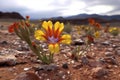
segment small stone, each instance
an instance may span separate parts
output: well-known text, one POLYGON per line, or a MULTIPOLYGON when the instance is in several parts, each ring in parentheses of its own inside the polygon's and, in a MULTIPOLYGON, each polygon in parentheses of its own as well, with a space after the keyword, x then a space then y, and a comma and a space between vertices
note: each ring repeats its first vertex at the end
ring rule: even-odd
POLYGON ((105 59, 103 58, 99 58, 98 61, 102 64, 106 63, 105 62, 105 59))
POLYGON ((115 53, 116 55, 120 56, 120 50, 116 50, 115 53))
POLYGON ((107 51, 112 52, 113 50, 113 48, 108 48, 107 51))
POLYGON ((3 41, 1 42, 0 43, 0 44, 5 45, 9 44, 8 43, 7 41, 3 41))
POLYGON ((107 65, 106 67, 107 69, 111 69, 112 67, 112 65, 107 65))
POLYGON ((66 63, 65 63, 61 66, 63 67, 61 68, 68 69, 68 64, 66 63))
POLYGON ((70 74, 70 71, 67 71, 68 74, 70 74))
POLYGON ((80 39, 77 39, 73 41, 73 45, 82 45, 86 43, 84 41, 80 39))
POLYGON ((29 51, 29 47, 27 46, 21 46, 21 45, 16 49, 19 51, 29 51))
POLYGON ((60 71, 55 75, 58 76, 60 78, 62 78, 65 74, 65 72, 64 71, 60 71))
POLYGON ((108 56, 112 56, 113 54, 113 52, 105 52, 105 55, 108 56))
POLYGON ((44 65, 36 67, 34 67, 35 71, 42 71, 40 70, 49 71, 54 71, 58 69, 58 66, 54 64, 49 64, 51 65, 44 65))
POLYGON ((72 60, 71 63, 74 64, 75 62, 76 61, 72 60))
POLYGON ((118 46, 113 44, 112 46, 113 48, 117 48, 118 46))
POLYGON ((106 41, 101 43, 102 45, 106 45, 106 46, 110 45, 110 42, 109 41, 106 41))
POLYGON ((107 57, 106 59, 105 57, 105 62, 115 65, 119 65, 117 61, 114 57, 107 57))
POLYGON ((35 73, 27 72, 23 72, 18 75, 17 76, 14 80, 40 80, 40 79, 35 73))
POLYGON ((79 69, 84 65, 79 64, 78 65, 74 65, 73 68, 75 69, 79 69))
POLYGON ((16 65, 17 61, 16 63, 16 60, 11 59, 7 59, 5 60, 0 60, 0 66, 12 66, 16 65))
POLYGON ((108 70, 101 67, 96 67, 94 68, 93 68, 91 72, 94 77, 97 78, 98 78, 101 80, 103 79, 100 79, 100 78, 104 78, 103 77, 107 76, 108 72, 108 70))
POLYGON ((83 65, 87 65, 89 63, 89 59, 88 61, 87 57, 83 57, 81 58, 82 62, 83 65))
POLYGON ((58 66, 54 64, 52 64, 47 67, 47 71, 54 71, 58 69, 58 66))
POLYGON ((62 78, 65 79, 66 77, 66 75, 63 75, 62 78))
POLYGON ((94 62, 89 62, 89 66, 92 67, 97 67, 101 66, 101 63, 98 61, 92 61, 94 62))
POLYGON ((104 69, 99 69, 95 74, 96 79, 97 78, 100 78, 106 76, 108 74, 108 70, 104 69))
POLYGON ((26 71, 30 70, 30 68, 24 68, 24 71, 26 71))

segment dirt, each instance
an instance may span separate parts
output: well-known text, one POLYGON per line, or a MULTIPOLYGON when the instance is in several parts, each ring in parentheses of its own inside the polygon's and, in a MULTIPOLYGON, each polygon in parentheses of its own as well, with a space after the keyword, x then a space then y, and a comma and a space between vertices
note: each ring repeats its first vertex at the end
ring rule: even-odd
MULTIPOLYGON (((120 57, 117 53, 116 55, 116 50, 118 51, 120 48, 120 36, 119 36, 115 38, 102 38, 96 43, 91 46, 91 50, 89 51, 88 52, 85 57, 79 57, 78 60, 77 60, 71 56, 71 52, 72 48, 76 47, 75 45, 63 46, 60 53, 54 55, 54 62, 47 66, 53 65, 56 67, 50 70, 42 69, 37 69, 42 66, 44 67, 45 64, 42 64, 41 61, 37 60, 37 58, 35 54, 30 50, 25 47, 24 46, 21 51, 21 47, 20 49, 19 45, 27 45, 19 39, 14 33, 12 34, 7 32, 9 31, 5 30, 0 30, 0 56, 5 57, 11 55, 15 57, 16 59, 15 58, 16 63, 13 65, 9 65, 3 64, 5 65, 0 65, 0 80, 14 80, 20 73, 24 72, 28 73, 27 72, 35 73, 38 77, 39 75, 40 80, 120 80, 120 65, 119 67, 120 61, 120 57), (106 41, 113 41, 107 45, 105 45, 100 43, 106 41), (111 53, 106 53, 106 52, 110 52, 111 53), (112 46, 115 45, 116 47, 112 46), (23 49, 24 48, 26 49, 23 49)), ((79 46, 83 46, 85 45, 81 45, 79 46)))

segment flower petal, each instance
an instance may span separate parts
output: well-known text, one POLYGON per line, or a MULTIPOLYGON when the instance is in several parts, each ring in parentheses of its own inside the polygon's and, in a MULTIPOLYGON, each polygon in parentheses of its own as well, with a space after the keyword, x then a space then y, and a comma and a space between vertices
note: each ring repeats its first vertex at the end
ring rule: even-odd
POLYGON ((45 21, 42 23, 42 27, 46 30, 48 30, 48 25, 47 21, 45 21))
POLYGON ((53 25, 52 21, 48 21, 48 26, 50 29, 51 31, 53 26, 53 25))
POLYGON ((40 30, 36 30, 34 36, 37 40, 41 40, 45 41, 47 39, 43 36, 45 36, 44 32, 40 30))
POLYGON ((71 36, 68 34, 64 35, 61 37, 61 43, 68 44, 72 43, 71 42, 71 36))
POLYGON ((52 30, 53 25, 52 21, 47 21, 49 22, 45 21, 44 21, 42 25, 43 29, 44 28, 47 32, 49 27, 50 30, 52 30))
POLYGON ((56 22, 54 25, 54 36, 55 38, 59 37, 61 33, 64 28, 64 24, 59 22, 56 22))
POLYGON ((58 28, 60 33, 64 28, 64 24, 59 22, 56 22, 54 25, 54 30, 56 31, 58 28))
POLYGON ((64 28, 64 24, 62 22, 60 25, 59 31, 61 32, 64 28))
POLYGON ((59 45, 57 44, 49 44, 49 49, 51 53, 58 53, 59 51, 59 45))

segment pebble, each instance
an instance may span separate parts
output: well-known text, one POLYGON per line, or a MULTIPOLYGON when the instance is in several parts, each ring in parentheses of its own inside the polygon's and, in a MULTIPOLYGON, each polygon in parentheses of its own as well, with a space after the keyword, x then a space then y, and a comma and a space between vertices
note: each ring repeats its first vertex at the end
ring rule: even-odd
POLYGON ((108 74, 108 70, 106 69, 101 68, 103 67, 97 67, 92 69, 92 74, 93 72, 94 77, 98 78, 102 78, 106 76, 108 74))
POLYGON ((16 65, 17 61, 16 62, 16 57, 13 55, 2 55, 4 56, 0 56, 0 66, 12 66, 16 65))
POLYGON ((84 41, 80 39, 77 39, 73 41, 73 45, 82 45, 86 43, 84 41))
POLYGON ((59 68, 58 65, 52 64, 48 65, 43 65, 35 67, 32 68, 36 70, 34 71, 43 71, 41 70, 48 71, 54 71, 58 69, 59 68))
POLYGON ((103 65, 98 61, 91 61, 93 62, 89 62, 89 66, 92 67, 98 67, 103 65))
POLYGON ((15 66, 17 62, 15 62, 17 61, 12 59, 9 59, 5 60, 0 60, 0 66, 15 66))
POLYGON ((63 67, 61 68, 68 69, 68 64, 66 63, 65 63, 61 66, 63 67))
POLYGON ((113 48, 108 48, 107 51, 112 52, 113 50, 113 48))
POLYGON ((120 56, 120 50, 116 50, 115 53, 116 55, 120 56))
POLYGON ((105 62, 115 65, 119 65, 117 61, 114 57, 106 57, 105 60, 105 62))
POLYGON ((17 49, 19 51, 29 51, 29 47, 27 46, 23 46, 19 45, 17 49))
POLYGON ((112 56, 113 54, 113 52, 105 52, 105 55, 108 56, 112 56))
POLYGON ((110 45, 110 42, 109 41, 106 41, 101 43, 102 45, 106 45, 106 46, 110 45))
POLYGON ((76 64, 78 65, 73 65, 73 68, 75 69, 79 69, 84 65, 80 64, 76 64))
POLYGON ((71 60, 71 63, 74 64, 76 62, 73 60, 71 60))
POLYGON ((31 69, 32 68, 25 68, 22 70, 27 71, 31 69))
POLYGON ((81 58, 82 62, 83 65, 87 65, 89 63, 89 59, 88 61, 87 57, 83 57, 81 58))
POLYGON ((40 80, 40 79, 35 73, 29 72, 23 72, 19 74, 19 76, 18 74, 14 80, 40 80))
POLYGON ((96 77, 99 78, 103 77, 108 74, 108 70, 104 69, 101 69, 96 72, 96 77))
POLYGON ((4 41, 0 42, 1 45, 7 45, 9 43, 7 41, 4 41))

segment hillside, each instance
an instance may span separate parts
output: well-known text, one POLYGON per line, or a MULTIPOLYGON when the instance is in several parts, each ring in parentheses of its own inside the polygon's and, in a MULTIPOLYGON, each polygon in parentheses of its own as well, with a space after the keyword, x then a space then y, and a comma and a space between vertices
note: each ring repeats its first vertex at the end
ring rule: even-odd
POLYGON ((0 19, 24 19, 24 18, 20 13, 16 12, 0 12, 0 19))
MULTIPOLYGON (((90 18, 94 18, 97 22, 102 23, 113 23, 120 22, 120 15, 110 15, 112 16, 105 15, 91 14, 79 14, 77 15, 65 17, 54 17, 49 19, 51 19, 55 22, 56 21, 64 22, 65 23, 69 22, 73 24, 88 24, 88 19, 90 18)), ((43 19, 46 20, 50 20, 48 19, 43 19)))

